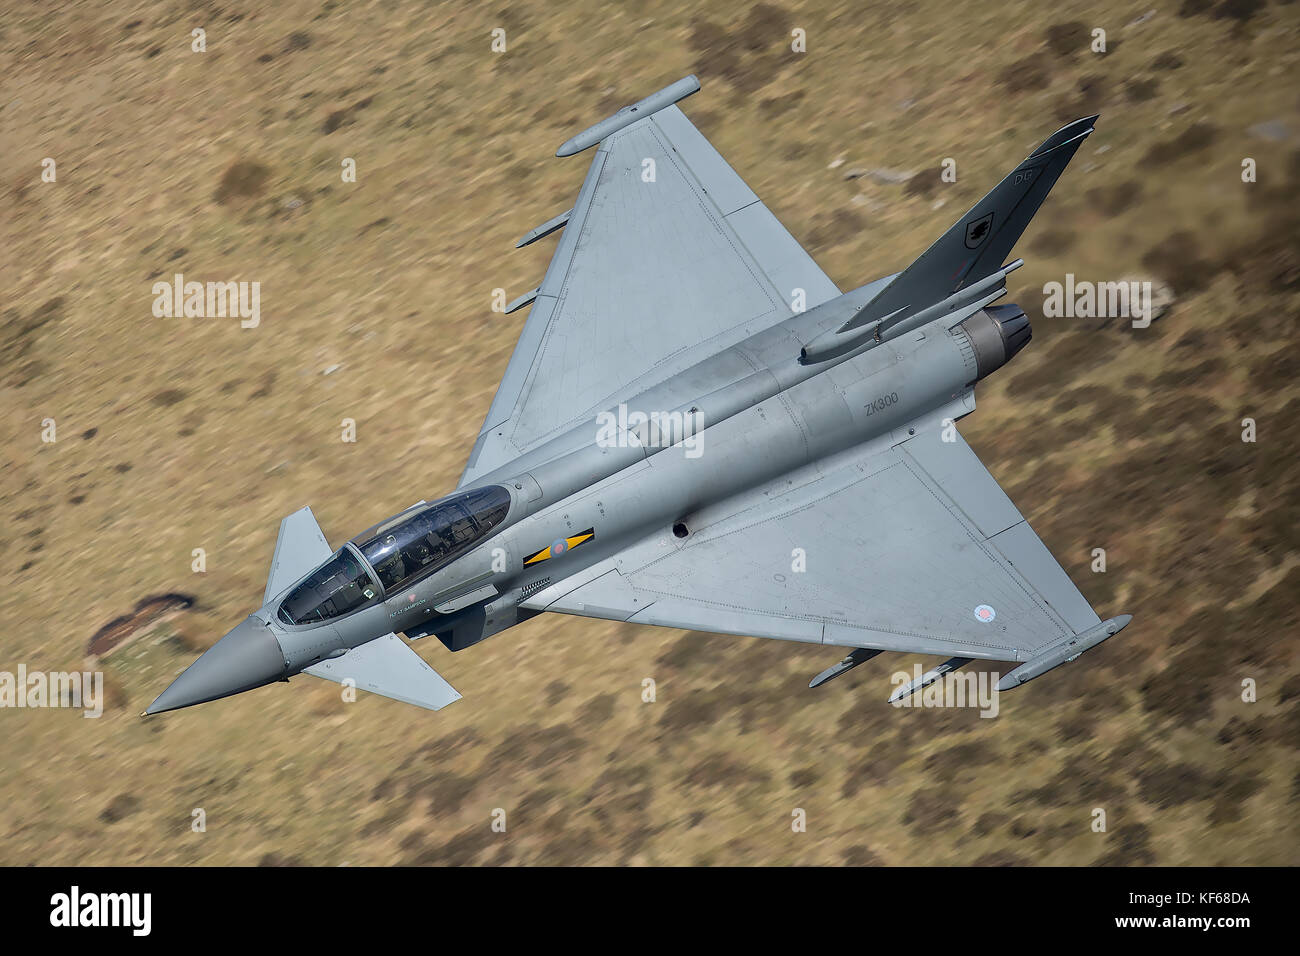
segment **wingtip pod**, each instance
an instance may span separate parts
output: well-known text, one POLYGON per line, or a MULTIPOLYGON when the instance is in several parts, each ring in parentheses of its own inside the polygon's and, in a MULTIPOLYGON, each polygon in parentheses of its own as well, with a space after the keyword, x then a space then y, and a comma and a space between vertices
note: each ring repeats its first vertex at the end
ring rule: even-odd
POLYGON ((556 150, 556 157, 565 157, 573 155, 597 144, 610 135, 656 112, 674 104, 700 90, 700 84, 696 75, 689 75, 601 121, 572 137, 556 150))
POLYGON ((1075 658, 1113 636, 1130 623, 1133 615, 1123 614, 1101 622, 1089 629, 1053 645, 1002 677, 997 684, 998 692, 1006 691, 1025 683, 1075 658))

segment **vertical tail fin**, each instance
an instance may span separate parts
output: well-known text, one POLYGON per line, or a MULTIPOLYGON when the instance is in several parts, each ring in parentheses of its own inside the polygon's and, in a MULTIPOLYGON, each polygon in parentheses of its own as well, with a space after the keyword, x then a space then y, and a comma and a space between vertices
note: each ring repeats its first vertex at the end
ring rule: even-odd
POLYGON ((962 288, 996 273, 1076 151, 1093 129, 1096 115, 1074 121, 1053 134, 868 304, 852 319, 852 327, 860 327, 903 309, 913 313, 936 303, 962 288))

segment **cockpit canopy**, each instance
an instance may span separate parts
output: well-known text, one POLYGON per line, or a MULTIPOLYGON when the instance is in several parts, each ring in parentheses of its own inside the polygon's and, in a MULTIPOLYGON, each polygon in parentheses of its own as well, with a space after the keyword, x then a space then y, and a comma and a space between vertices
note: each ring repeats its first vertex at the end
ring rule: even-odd
POLYGON ((281 603, 278 617, 287 624, 308 624, 340 616, 376 598, 379 592, 369 572, 351 551, 344 548, 294 588, 281 603))
POLYGON ((506 517, 511 501, 509 493, 504 487, 493 485, 452 495, 427 506, 418 506, 362 533, 352 541, 374 568, 387 594, 403 589, 416 580, 436 570, 480 542, 506 517))
POLYGON ((489 536, 506 517, 511 501, 509 493, 503 486, 493 485, 454 494, 436 502, 414 507, 365 531, 288 594, 278 612, 281 620, 290 624, 306 624, 341 616, 381 596, 371 574, 377 575, 384 595, 394 594, 439 569, 489 536), (365 565, 356 557, 358 553, 365 558, 365 565))

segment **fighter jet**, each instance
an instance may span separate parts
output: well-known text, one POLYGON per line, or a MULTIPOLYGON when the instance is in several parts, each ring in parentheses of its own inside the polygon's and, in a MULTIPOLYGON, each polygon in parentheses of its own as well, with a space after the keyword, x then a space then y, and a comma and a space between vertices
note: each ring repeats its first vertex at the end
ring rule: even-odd
POLYGON ((557 157, 597 147, 573 208, 525 234, 519 247, 563 229, 542 283, 507 308, 532 307, 455 492, 432 502, 421 501, 332 549, 308 507, 283 519, 261 606, 185 670, 146 710, 151 714, 206 702, 305 674, 436 710, 461 696, 408 645, 430 635, 455 653, 544 612, 827 645, 848 655, 810 682, 817 687, 883 650, 949 657, 905 693, 970 660, 1010 662, 1001 691, 1031 680, 1109 638, 1130 622, 1128 614, 1101 620, 963 439, 955 423, 975 410, 975 385, 1011 361, 1031 340, 1025 311, 1003 303, 1012 248, 1098 117, 1081 118, 1052 134, 907 268, 842 293, 675 104, 701 88, 690 75, 564 142, 557 157))

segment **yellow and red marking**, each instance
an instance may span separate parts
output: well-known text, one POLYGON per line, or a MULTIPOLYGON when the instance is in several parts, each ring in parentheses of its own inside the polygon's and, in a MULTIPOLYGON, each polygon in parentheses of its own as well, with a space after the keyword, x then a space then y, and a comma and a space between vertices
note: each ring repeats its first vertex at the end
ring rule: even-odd
POLYGON ((594 538, 594 527, 581 533, 574 535, 557 539, 549 546, 526 557, 523 562, 525 566, 547 560, 553 557, 557 557, 582 544, 594 538))

